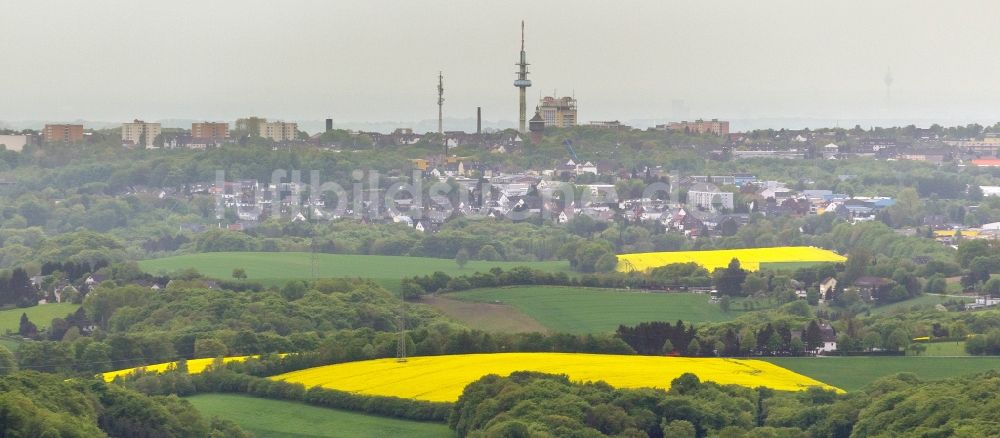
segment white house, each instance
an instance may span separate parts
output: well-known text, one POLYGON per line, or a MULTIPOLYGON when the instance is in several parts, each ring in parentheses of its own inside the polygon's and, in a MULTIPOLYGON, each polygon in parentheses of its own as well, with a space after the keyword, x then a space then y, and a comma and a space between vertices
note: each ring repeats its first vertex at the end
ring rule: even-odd
POLYGON ((577 166, 575 171, 577 175, 581 175, 587 173, 596 175, 598 172, 596 166, 592 162, 588 161, 583 164, 577 166))
POLYGON ((817 354, 827 352, 832 352, 837 350, 836 331, 829 323, 824 321, 825 322, 820 323, 820 329, 822 333, 823 342, 823 346, 817 350, 817 354))
POLYGON ((1000 196, 1000 186, 979 186, 984 196, 1000 196))

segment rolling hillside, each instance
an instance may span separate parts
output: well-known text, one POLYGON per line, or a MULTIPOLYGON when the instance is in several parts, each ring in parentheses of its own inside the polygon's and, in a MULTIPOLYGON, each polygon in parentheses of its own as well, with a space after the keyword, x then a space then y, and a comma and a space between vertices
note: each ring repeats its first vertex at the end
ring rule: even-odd
MULTIPOLYGON (((584 333, 613 332, 620 324, 633 325, 641 322, 682 320, 688 323, 727 321, 731 316, 709 301, 709 295, 690 293, 665 293, 586 288, 547 286, 525 286, 521 287, 487 288, 440 295, 446 298, 489 304, 500 304, 513 307, 553 332, 584 333)), ((457 319, 471 326, 487 330, 491 327, 479 325, 480 318, 462 318, 459 314, 457 319)))
MULTIPOLYGON (((404 277, 430 274, 436 271, 441 271, 452 275, 471 274, 478 271, 487 271, 494 267, 508 269, 518 266, 530 266, 535 269, 557 272, 571 272, 567 261, 519 262, 471 261, 461 269, 454 260, 420 257, 384 256, 337 254, 316 254, 316 277, 323 278, 359 277, 388 281, 383 284, 390 285, 404 277)), ((243 268, 250 279, 272 284, 294 279, 307 279, 313 276, 312 254, 303 252, 217 252, 185 255, 140 261, 139 266, 146 271, 154 274, 192 268, 207 276, 215 278, 231 278, 233 268, 243 268)))

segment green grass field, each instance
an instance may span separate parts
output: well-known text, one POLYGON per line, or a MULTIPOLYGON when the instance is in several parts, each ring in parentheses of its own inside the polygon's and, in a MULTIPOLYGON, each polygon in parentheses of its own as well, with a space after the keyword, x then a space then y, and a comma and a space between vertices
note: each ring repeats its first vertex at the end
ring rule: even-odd
POLYGON ((983 372, 989 370, 1000 369, 1000 357, 901 357, 829 357, 807 358, 762 358, 767 361, 848 391, 859 390, 878 378, 902 372, 914 373, 923 380, 936 380, 983 372))
POLYGON ((313 406, 295 402, 274 400, 231 394, 200 394, 185 398, 207 417, 217 417, 234 421, 245 430, 260 438, 349 437, 453 437, 454 433, 445 424, 427 423, 368 415, 313 406))
POLYGON ((914 298, 882 306, 876 306, 871 309, 871 314, 880 314, 892 312, 903 312, 908 311, 915 306, 932 306, 954 300, 970 302, 974 301, 973 297, 963 298, 929 294, 925 294, 914 298))
MULTIPOLYGON (((439 270, 450 275, 472 274, 478 271, 487 271, 495 266, 506 270, 518 266, 528 266, 537 269, 554 272, 571 272, 569 263, 565 261, 529 262, 503 262, 471 261, 461 269, 454 260, 436 258, 332 254, 316 254, 317 269, 315 274, 320 278, 362 277, 374 279, 387 288, 397 289, 400 278, 418 275, 428 275, 439 270)), ((140 261, 139 266, 147 272, 155 274, 189 268, 194 268, 206 276, 223 279, 231 278, 233 268, 244 268, 249 279, 262 281, 265 285, 279 285, 291 279, 307 279, 312 277, 312 258, 310 253, 294 252, 218 252, 186 255, 140 261)))
POLYGON ((0 311, 0 334, 5 334, 9 332, 16 333, 19 328, 20 318, 22 313, 26 313, 30 321, 36 325, 39 329, 46 328, 50 325, 52 319, 57 317, 62 318, 66 317, 70 313, 74 312, 81 306, 77 304, 67 303, 53 303, 25 308, 13 308, 0 311))
POLYGON ((12 337, 0 337, 0 345, 6 347, 9 351, 13 352, 17 351, 21 343, 22 342, 12 337))
POLYGON ((919 355, 921 356, 969 356, 965 349, 965 342, 957 341, 952 342, 930 342, 924 343, 926 350, 919 355))
POLYGON ((814 266, 823 264, 828 262, 766 262, 760 264, 760 269, 780 271, 794 271, 802 268, 814 266))
MULTIPOLYGON (((721 310, 717 304, 709 303, 709 295, 689 293, 661 293, 600 289, 546 286, 525 286, 521 287, 488 288, 445 294, 446 297, 471 301, 506 304, 514 307, 554 332, 583 333, 613 332, 621 324, 632 325, 642 322, 659 321, 712 322, 728 320, 732 317, 721 310)), ((474 326, 475 320, 465 321, 474 326)))

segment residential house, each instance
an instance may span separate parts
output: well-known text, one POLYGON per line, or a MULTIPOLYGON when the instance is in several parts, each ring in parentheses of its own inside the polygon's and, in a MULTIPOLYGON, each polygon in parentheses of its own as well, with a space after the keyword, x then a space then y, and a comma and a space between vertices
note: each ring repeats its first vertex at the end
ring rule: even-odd
POLYGON ((837 281, 835 277, 831 277, 826 279, 819 283, 819 290, 820 300, 823 301, 831 300, 836 289, 837 285, 837 281))
POLYGON ((837 350, 837 334, 835 329, 828 322, 824 321, 819 324, 821 334, 822 332, 823 346, 816 352, 819 354, 832 352, 837 350))
POLYGON ((862 299, 866 301, 875 301, 880 296, 884 296, 888 288, 891 288, 894 283, 892 280, 882 277, 864 276, 859 278, 854 282, 854 286, 858 291, 862 299))

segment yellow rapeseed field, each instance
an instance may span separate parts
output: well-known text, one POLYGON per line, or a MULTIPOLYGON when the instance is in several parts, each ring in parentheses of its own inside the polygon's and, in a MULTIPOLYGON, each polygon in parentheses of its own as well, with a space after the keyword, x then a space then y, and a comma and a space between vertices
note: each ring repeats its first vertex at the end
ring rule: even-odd
MULTIPOLYGON (((952 237, 956 234, 954 230, 934 230, 934 236, 940 238, 952 237)), ((968 238, 974 238, 979 236, 980 232, 979 230, 962 230, 960 233, 961 237, 968 238)))
POLYGON ((413 357, 402 363, 390 358, 331 365, 296 371, 271 377, 271 379, 303 384, 307 387, 317 386, 368 395, 391 396, 432 401, 456 401, 467 385, 487 374, 508 375, 515 371, 532 371, 567 375, 573 382, 604 381, 615 387, 624 388, 652 387, 667 389, 673 380, 686 372, 694 373, 702 380, 720 383, 794 391, 816 386, 842 391, 818 381, 764 361, 715 358, 698 358, 567 353, 496 353, 440 356, 413 357))
MULTIPOLYGON (((165 372, 176 368, 178 362, 167 362, 163 363, 143 366, 108 372, 101 374, 102 378, 108 382, 113 381, 116 377, 120 376, 124 377, 134 373, 139 370, 143 370, 150 373, 154 372, 159 373, 165 372)), ((187 360, 188 374, 197 374, 204 371, 215 362, 215 358, 203 358, 187 360)), ((248 358, 257 356, 235 356, 222 358, 224 363, 234 362, 243 362, 248 358)))
POLYGON ((676 263, 696 262, 711 272, 718 268, 725 268, 733 258, 737 258, 740 262, 743 269, 754 271, 759 269, 761 263, 804 262, 844 262, 847 258, 831 251, 813 247, 771 247, 763 248, 693 251, 638 253, 618 255, 618 263, 617 270, 622 272, 641 271, 676 263))

